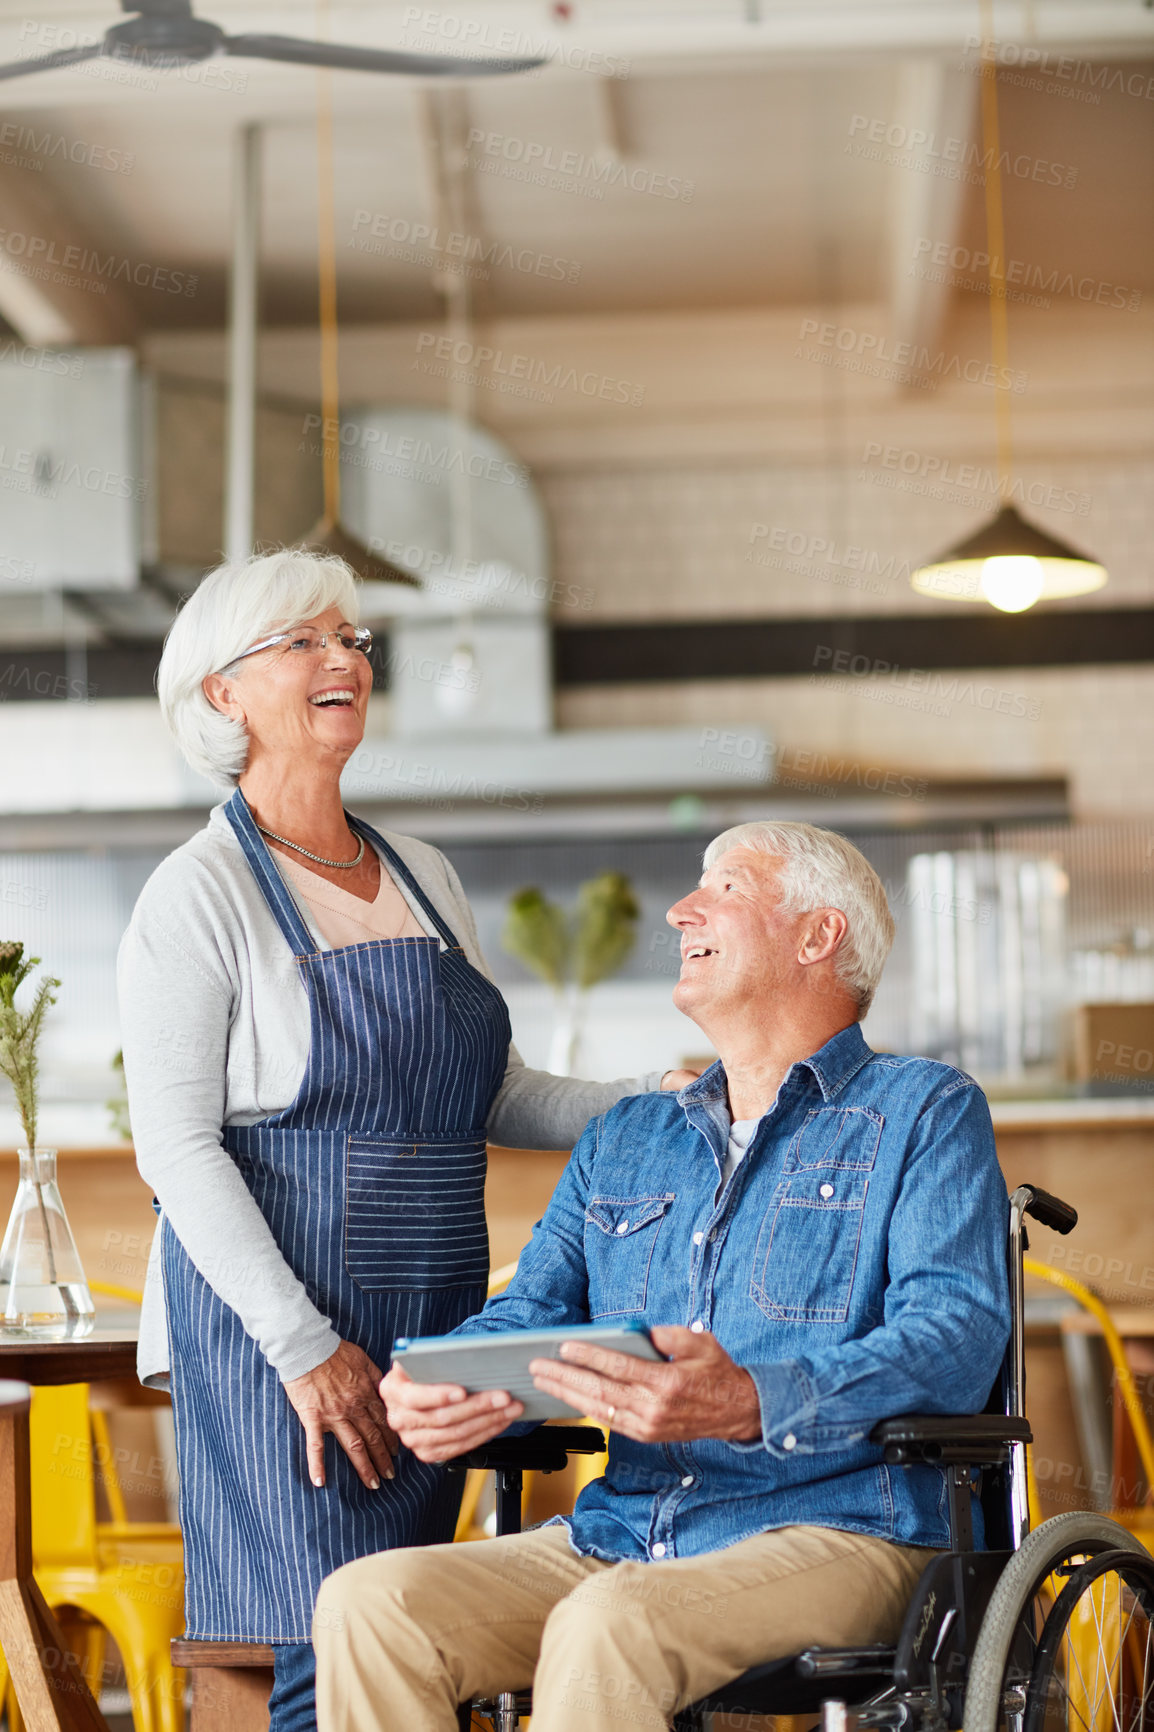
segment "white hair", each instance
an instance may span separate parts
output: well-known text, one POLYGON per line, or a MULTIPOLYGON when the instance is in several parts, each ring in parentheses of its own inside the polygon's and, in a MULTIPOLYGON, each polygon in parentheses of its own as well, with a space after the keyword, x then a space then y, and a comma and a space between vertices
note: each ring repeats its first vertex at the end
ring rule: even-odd
POLYGON ((895 929, 884 886, 877 874, 857 848, 833 831, 794 821, 757 821, 740 824, 715 837, 704 853, 704 867, 709 868, 730 849, 745 847, 783 859, 780 878, 783 909, 801 913, 824 907, 837 908, 847 916, 848 930, 833 960, 837 977, 856 998, 859 1020, 868 1012, 893 941, 895 929))
POLYGON ((207 575, 180 611, 166 638, 157 676, 158 695, 164 717, 184 758, 192 768, 216 783, 235 787, 247 763, 249 739, 245 725, 218 712, 204 693, 202 683, 209 674, 226 670, 252 645, 280 630, 339 606, 349 625, 358 621, 358 585, 350 568, 338 557, 292 548, 223 563, 207 575))

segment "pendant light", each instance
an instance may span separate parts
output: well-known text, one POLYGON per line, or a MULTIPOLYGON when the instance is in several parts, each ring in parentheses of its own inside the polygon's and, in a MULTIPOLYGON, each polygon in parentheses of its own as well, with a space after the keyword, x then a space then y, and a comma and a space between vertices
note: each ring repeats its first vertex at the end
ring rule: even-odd
POLYGON ((1038 601, 1089 593, 1107 583, 1106 568, 1026 521, 1013 505, 1006 505, 980 530, 913 574, 911 584, 918 593, 942 599, 984 599, 1002 612, 1022 613, 1038 601))
MULTIPOLYGON (((423 587, 417 577, 371 551, 342 525, 340 518, 340 472, 339 365, 334 187, 335 182, 331 71, 325 67, 317 72, 318 244, 319 318, 321 373, 321 428, 323 475, 323 515, 302 540, 308 550, 334 555, 345 561, 363 582, 395 586, 411 589, 423 587)), ((319 35, 327 39, 327 3, 318 8, 319 35)))
MULTIPOLYGON (((1029 523, 1008 502, 981 529, 912 574, 910 582, 916 592, 941 599, 984 599, 1002 612, 1020 613, 1042 600, 1091 593, 1107 583, 1106 569, 1091 557, 1029 523)), ((1012 483, 1012 439, 1004 229, 997 99, 997 76, 991 0, 981 0, 982 37, 981 84, 982 144, 986 164, 985 200, 992 359, 996 368, 995 402, 999 493, 1005 500, 1012 483)))

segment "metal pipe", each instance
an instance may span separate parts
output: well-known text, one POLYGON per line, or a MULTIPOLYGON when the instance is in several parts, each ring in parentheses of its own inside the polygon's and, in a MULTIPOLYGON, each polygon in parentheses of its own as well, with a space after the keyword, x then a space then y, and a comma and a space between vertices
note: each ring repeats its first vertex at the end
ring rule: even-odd
POLYGON ((260 127, 251 123, 239 129, 234 148, 233 177, 233 231, 229 310, 229 368, 226 452, 224 546, 227 559, 245 559, 252 553, 254 536, 255 438, 257 362, 258 269, 260 230, 260 127))
MULTIPOLYGON (((1024 1271, 1023 1258, 1025 1249, 1024 1216, 1033 1194, 1029 1187, 1020 1186, 1010 1196, 1009 1274, 1012 1328, 1006 1409, 1008 1416, 1025 1417, 1024 1271)), ((1012 1544, 1015 1551, 1023 1542, 1030 1528, 1026 1446, 1020 1443, 1010 1445, 1010 1485, 1012 1544)))

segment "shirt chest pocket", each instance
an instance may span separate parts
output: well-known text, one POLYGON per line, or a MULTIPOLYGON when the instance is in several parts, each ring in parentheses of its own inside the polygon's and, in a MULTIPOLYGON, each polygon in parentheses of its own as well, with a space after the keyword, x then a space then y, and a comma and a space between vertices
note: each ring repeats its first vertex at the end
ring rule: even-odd
POLYGON ((674 1193, 633 1197, 592 1197, 586 1207, 584 1241, 588 1281, 590 1316, 595 1318, 642 1311, 646 1304, 649 1278, 661 1226, 674 1197, 674 1193))
POLYGON ((811 1111, 790 1148, 783 1178, 761 1225, 754 1257, 750 1294, 764 1313, 773 1320, 839 1323, 847 1320, 857 1267, 870 1174, 874 1166, 884 1121, 881 1115, 867 1108, 828 1108, 811 1111))

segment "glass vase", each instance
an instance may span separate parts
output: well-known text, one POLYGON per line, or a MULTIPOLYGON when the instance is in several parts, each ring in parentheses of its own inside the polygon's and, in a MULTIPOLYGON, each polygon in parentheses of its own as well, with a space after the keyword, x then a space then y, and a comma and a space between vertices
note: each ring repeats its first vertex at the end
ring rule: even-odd
POLYGON ((569 1077, 579 1072, 579 1054, 584 1028, 585 1003, 583 995, 571 987, 556 996, 554 1020, 547 1067, 552 1074, 569 1077))
POLYGON ((0 1252, 0 1332, 44 1339, 61 1339, 87 1334, 94 1326, 95 1310, 56 1180, 56 1150, 20 1151, 19 1156, 19 1184, 0 1252))

